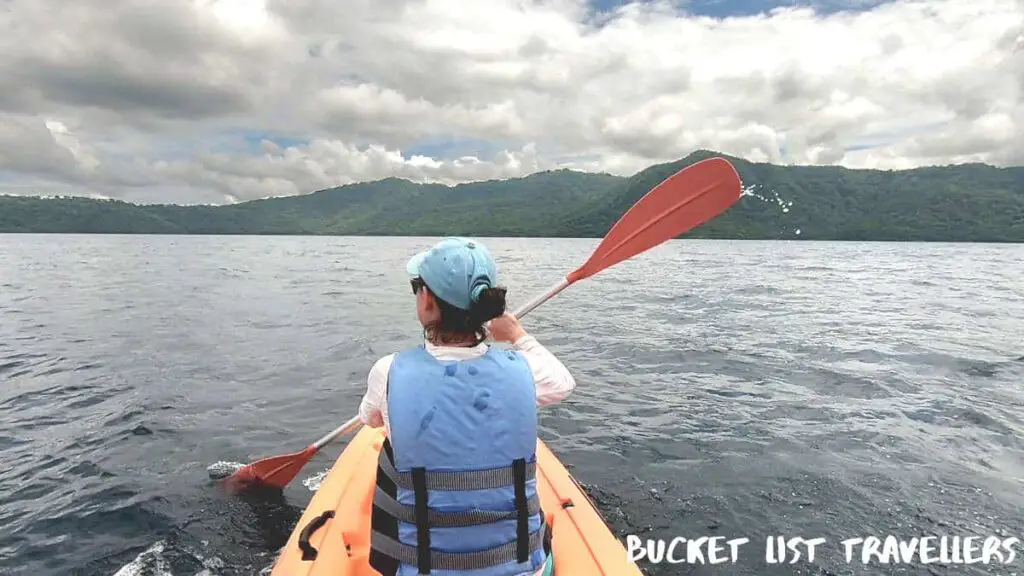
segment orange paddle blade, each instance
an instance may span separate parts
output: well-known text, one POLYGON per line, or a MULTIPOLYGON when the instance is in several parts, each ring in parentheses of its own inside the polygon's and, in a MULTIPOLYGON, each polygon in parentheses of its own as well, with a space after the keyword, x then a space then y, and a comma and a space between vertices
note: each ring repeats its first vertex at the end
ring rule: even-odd
POLYGON ((587 262, 567 276, 569 284, 588 277, 697 227, 722 213, 740 198, 742 190, 741 179, 732 164, 725 159, 716 157, 701 161, 679 171, 662 182, 634 204, 609 231, 587 262))
POLYGON ((265 458, 242 467, 229 477, 224 479, 222 483, 229 491, 239 491, 251 487, 258 488, 283 489, 317 453, 322 447, 344 434, 351 432, 362 425, 360 417, 356 415, 300 452, 265 458))
POLYGON ((262 459, 244 466, 223 481, 224 486, 230 491, 238 491, 255 484, 271 488, 283 489, 302 469, 315 455, 319 449, 312 445, 301 451, 290 454, 275 456, 262 459))

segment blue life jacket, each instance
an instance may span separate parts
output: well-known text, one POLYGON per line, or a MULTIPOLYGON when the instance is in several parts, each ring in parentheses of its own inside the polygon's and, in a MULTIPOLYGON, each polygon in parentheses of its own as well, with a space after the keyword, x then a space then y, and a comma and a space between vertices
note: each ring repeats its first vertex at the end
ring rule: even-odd
POLYGON ((373 503, 374 525, 371 537, 371 565, 374 556, 391 558, 399 576, 430 573, 445 576, 507 576, 536 571, 545 563, 550 545, 536 487, 537 412, 535 383, 529 366, 519 353, 492 347, 480 358, 458 361, 439 361, 422 346, 397 353, 389 371, 387 397, 390 426, 389 449, 380 451, 378 484, 373 503))

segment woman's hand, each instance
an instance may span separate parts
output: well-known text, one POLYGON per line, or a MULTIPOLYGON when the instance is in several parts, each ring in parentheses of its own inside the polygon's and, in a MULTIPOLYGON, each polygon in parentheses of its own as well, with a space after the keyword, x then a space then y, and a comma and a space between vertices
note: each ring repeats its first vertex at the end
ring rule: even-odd
POLYGON ((504 342, 513 343, 520 338, 527 334, 517 318, 511 312, 506 312, 501 316, 497 317, 486 324, 487 329, 494 340, 498 342, 504 342))

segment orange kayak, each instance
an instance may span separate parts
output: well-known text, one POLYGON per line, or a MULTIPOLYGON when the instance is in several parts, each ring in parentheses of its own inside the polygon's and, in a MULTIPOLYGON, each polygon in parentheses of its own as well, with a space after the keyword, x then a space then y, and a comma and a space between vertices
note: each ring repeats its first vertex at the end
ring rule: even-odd
MULTIPOLYGON (((368 563, 370 538, 370 518, 378 455, 384 439, 384 429, 363 427, 350 442, 321 484, 292 533, 276 562, 270 576, 380 576, 368 563)), ((554 576, 642 576, 642 572, 628 557, 625 547, 613 534, 580 486, 543 442, 538 439, 537 456, 537 481, 540 501, 551 531, 554 562, 554 576)))

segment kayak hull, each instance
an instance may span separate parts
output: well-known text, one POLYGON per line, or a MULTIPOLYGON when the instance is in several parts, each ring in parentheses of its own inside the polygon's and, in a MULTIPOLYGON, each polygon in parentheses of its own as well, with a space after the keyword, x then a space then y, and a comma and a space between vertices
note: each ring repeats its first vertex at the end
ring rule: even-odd
MULTIPOLYGON (((376 475, 377 460, 385 438, 383 429, 363 427, 353 438, 324 479, 293 531, 287 544, 277 559, 270 576, 380 576, 368 564, 370 537, 370 518, 376 475)), ((580 486, 542 441, 537 442, 537 485, 542 508, 548 520, 552 536, 555 576, 642 576, 642 572, 629 559, 624 547, 606 525, 596 508, 580 486)))

